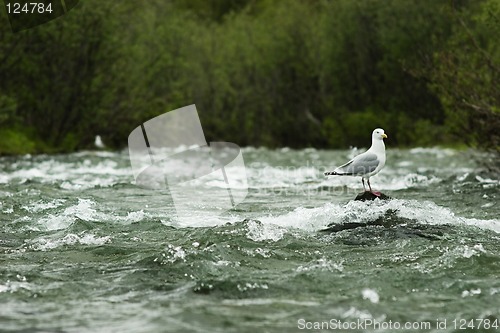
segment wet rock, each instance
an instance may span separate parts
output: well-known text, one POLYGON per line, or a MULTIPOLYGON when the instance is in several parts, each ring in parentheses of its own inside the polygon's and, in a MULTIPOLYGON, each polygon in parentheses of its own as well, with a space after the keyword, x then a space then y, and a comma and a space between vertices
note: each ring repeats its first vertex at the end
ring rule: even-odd
POLYGON ((397 215, 397 211, 392 209, 388 209, 384 215, 377 218, 371 221, 361 222, 350 222, 346 221, 342 223, 338 224, 334 223, 330 223, 325 229, 319 231, 326 232, 336 232, 358 228, 362 227, 373 226, 381 226, 389 228, 399 223, 406 223, 406 220, 402 222, 397 220, 396 213, 397 215))
POLYGON ((358 194, 354 200, 357 201, 372 201, 378 198, 378 199, 383 200, 388 200, 392 199, 388 196, 380 192, 379 195, 375 195, 374 193, 367 191, 366 191, 363 193, 358 194))
POLYGON ((327 228, 320 230, 320 232, 337 233, 346 230, 360 229, 365 231, 360 235, 361 239, 366 238, 374 239, 372 235, 367 235, 370 233, 377 233, 378 236, 391 238, 404 238, 419 237, 431 240, 439 240, 445 235, 444 231, 448 230, 449 226, 437 226, 420 224, 417 220, 398 216, 397 214, 397 210, 392 209, 388 209, 384 214, 373 220, 364 222, 353 222, 333 223, 329 224, 327 228), (372 226, 383 227, 383 228, 370 229, 372 226))

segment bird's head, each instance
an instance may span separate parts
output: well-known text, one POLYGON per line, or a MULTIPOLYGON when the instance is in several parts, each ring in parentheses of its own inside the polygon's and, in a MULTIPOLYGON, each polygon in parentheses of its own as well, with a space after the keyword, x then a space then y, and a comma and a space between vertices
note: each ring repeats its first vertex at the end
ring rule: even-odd
POLYGON ((383 140, 384 138, 388 138, 383 129, 379 128, 378 128, 373 131, 372 136, 373 139, 383 140))

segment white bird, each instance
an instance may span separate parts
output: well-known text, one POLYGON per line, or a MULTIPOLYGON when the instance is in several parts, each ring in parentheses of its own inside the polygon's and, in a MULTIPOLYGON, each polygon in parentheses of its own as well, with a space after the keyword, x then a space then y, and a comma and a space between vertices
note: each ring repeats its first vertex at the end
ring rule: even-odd
POLYGON ((377 128, 372 133, 372 146, 365 152, 356 156, 348 162, 338 167, 333 171, 329 172, 325 172, 325 176, 333 175, 346 176, 361 176, 364 189, 366 193, 365 180, 366 179, 371 193, 379 196, 381 192, 374 192, 372 191, 369 178, 377 174, 384 166, 386 161, 385 146, 383 139, 388 137, 387 136, 382 128, 377 128))
POLYGON ((100 149, 104 149, 106 147, 103 142, 100 136, 101 135, 96 135, 94 144, 96 148, 100 149))

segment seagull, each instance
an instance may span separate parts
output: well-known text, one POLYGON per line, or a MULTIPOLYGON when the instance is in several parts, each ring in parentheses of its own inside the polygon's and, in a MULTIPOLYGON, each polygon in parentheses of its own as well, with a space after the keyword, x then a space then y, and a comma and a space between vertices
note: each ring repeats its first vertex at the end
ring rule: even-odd
POLYGON ((348 162, 338 167, 334 170, 330 172, 324 172, 325 176, 333 175, 346 176, 361 176, 364 189, 366 193, 365 180, 366 179, 371 193, 377 196, 380 196, 380 192, 373 192, 371 187, 369 178, 375 175, 384 167, 386 159, 385 146, 383 139, 388 137, 387 136, 382 128, 377 128, 372 133, 372 146, 365 152, 356 156, 348 162))
POLYGON ((95 147, 99 149, 104 149, 106 147, 103 142, 100 136, 101 135, 96 135, 94 143, 95 147))

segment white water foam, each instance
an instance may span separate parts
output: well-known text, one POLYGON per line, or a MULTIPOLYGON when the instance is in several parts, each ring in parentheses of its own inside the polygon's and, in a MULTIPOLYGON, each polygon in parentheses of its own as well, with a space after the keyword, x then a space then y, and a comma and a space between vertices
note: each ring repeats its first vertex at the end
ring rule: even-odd
POLYGON ((362 290, 362 298, 368 300, 373 303, 379 303, 379 299, 380 299, 379 295, 376 290, 368 288, 366 288, 362 290))
MULTIPOLYGON (((327 187, 352 189, 358 191, 362 188, 360 177, 325 177, 323 173, 345 162, 350 158, 363 151, 354 149, 347 151, 322 151, 318 152, 294 151, 294 156, 300 156, 296 159, 287 158, 288 150, 273 154, 283 161, 275 160, 273 164, 259 161, 266 158, 266 150, 247 148, 244 152, 256 160, 247 164, 248 183, 250 188, 260 190, 282 188, 287 188, 287 192, 303 191, 305 186, 318 189, 327 187)), ((387 151, 388 158, 385 168, 378 174, 371 179, 371 184, 374 189, 386 191, 430 187, 447 179, 451 176, 474 172, 476 167, 473 162, 463 163, 466 159, 461 152, 450 149, 434 148, 414 148, 409 151, 412 155, 416 155, 418 161, 408 159, 408 150, 391 149, 387 151)), ((499 180, 477 177, 474 180, 483 183, 485 187, 498 186, 499 180)))
POLYGON ((337 263, 325 258, 320 258, 313 262, 306 265, 302 265, 296 268, 296 271, 300 273, 305 272, 317 270, 323 270, 333 272, 343 272, 344 268, 344 267, 342 262, 337 263))
MULTIPOLYGON (((299 207, 289 212, 282 214, 257 217, 246 222, 247 229, 246 236, 253 241, 270 241, 275 242, 280 240, 288 233, 296 233, 300 231, 313 232, 326 228, 330 224, 340 224, 348 222, 363 223, 371 222, 388 214, 393 214, 397 217, 413 220, 418 223, 432 225, 453 225, 475 227, 500 233, 500 220, 496 219, 486 220, 456 216, 449 208, 439 206, 432 202, 411 200, 394 199, 387 201, 377 200, 368 202, 352 201, 344 205, 329 203, 313 208, 299 207)), ((189 223, 179 224, 170 220, 161 220, 166 225, 180 227, 197 227, 218 226, 243 220, 243 215, 222 216, 212 219, 201 218, 198 213, 193 213, 193 218, 189 223)))
POLYGON ((419 147, 415 147, 417 148, 410 149, 410 153, 413 154, 428 154, 433 155, 438 158, 446 158, 454 155, 458 152, 454 151, 456 150, 443 148, 435 147, 429 148, 419 147))
POLYGON ((63 229, 68 227, 78 218, 82 220, 89 221, 97 221, 104 218, 103 214, 99 213, 92 207, 96 204, 92 200, 84 199, 79 199, 78 204, 65 208, 63 212, 55 214, 48 214, 48 216, 38 220, 38 225, 42 227, 42 229, 49 230, 54 230, 63 229))
POLYGON ((28 290, 28 291, 33 289, 33 285, 25 281, 26 280, 20 281, 12 281, 8 280, 5 284, 0 284, 0 293, 5 292, 13 293, 20 290, 28 290))
POLYGON ((247 223, 248 230, 247 237, 255 241, 261 241, 268 240, 277 241, 281 239, 284 235, 286 233, 286 229, 275 224, 267 224, 252 220, 247 223))
POLYGON ((57 199, 46 202, 41 200, 39 200, 23 206, 20 208, 30 213, 36 213, 47 210, 52 208, 56 208, 61 206, 67 201, 63 199, 57 199))
MULTIPOLYGON (((248 183, 249 187, 261 191, 284 188, 290 193, 297 192, 303 192, 305 187, 318 190, 325 187, 342 188, 358 191, 362 188, 361 177, 325 177, 323 173, 328 168, 307 165, 299 167, 263 166, 256 166, 252 162, 251 167, 247 169, 248 183)), ((413 188, 423 188, 428 187, 443 181, 443 179, 431 170, 420 170, 423 172, 415 172, 414 168, 386 166, 383 171, 371 179, 372 188, 385 191, 390 190, 401 190, 413 188)))
MULTIPOLYGON (((67 162, 54 159, 50 159, 40 162, 34 162, 30 160, 23 159, 10 164, 9 168, 13 170, 12 172, 0 175, 0 183, 24 183, 28 181, 36 181, 42 183, 55 184, 60 183, 61 188, 69 190, 79 190, 97 187, 107 187, 122 182, 130 182, 132 175, 130 168, 126 165, 120 167, 116 161, 108 159, 97 161, 91 161, 89 158, 72 162, 67 162)), ((115 153, 106 153, 112 157, 120 156, 115 153)), ((87 155, 78 153, 74 156, 85 156, 87 155)))
POLYGON ((419 223, 433 225, 452 225, 471 226, 500 233, 500 220, 496 219, 488 220, 483 220, 471 218, 458 217, 449 209, 428 201, 422 202, 411 200, 401 200, 396 199, 387 201, 376 200, 371 202, 352 201, 344 205, 339 205, 328 203, 320 207, 312 208, 306 208, 300 207, 286 214, 275 216, 266 216, 258 219, 262 223, 250 222, 247 237, 255 241, 271 240, 276 241, 281 239, 287 231, 297 229, 312 232, 325 228, 329 224, 341 224, 347 222, 367 223, 383 216, 387 213, 392 213, 399 217, 414 220, 419 223))
POLYGON ((29 246, 32 249, 36 251, 45 251, 52 250, 59 247, 69 245, 76 245, 74 244, 84 245, 99 246, 111 242, 111 236, 98 237, 92 234, 83 233, 79 235, 75 234, 68 234, 63 237, 58 239, 44 238, 38 238, 32 241, 29 246))
MULTIPOLYGON (((36 230, 56 230, 68 228, 70 226, 78 219, 95 222, 118 223, 128 224, 138 222, 151 217, 150 214, 144 212, 144 210, 134 211, 128 212, 126 216, 116 215, 112 213, 98 211, 96 202, 89 199, 78 199, 78 203, 65 208, 64 210, 56 213, 51 213, 44 217, 36 221, 36 225, 31 227, 36 230)), ((44 204, 39 203, 32 206, 28 206, 24 209, 29 210, 39 210, 47 207, 51 208, 55 205, 54 203, 44 204)), ((24 216, 29 222, 32 218, 30 216, 24 216)), ((61 202, 57 201, 57 205, 61 202)))

